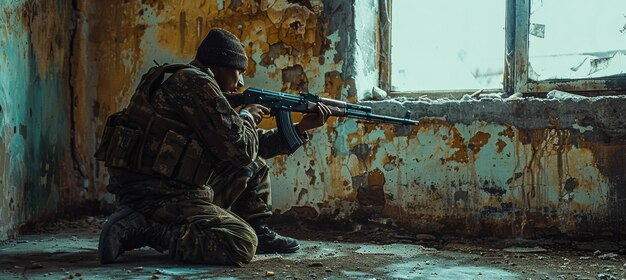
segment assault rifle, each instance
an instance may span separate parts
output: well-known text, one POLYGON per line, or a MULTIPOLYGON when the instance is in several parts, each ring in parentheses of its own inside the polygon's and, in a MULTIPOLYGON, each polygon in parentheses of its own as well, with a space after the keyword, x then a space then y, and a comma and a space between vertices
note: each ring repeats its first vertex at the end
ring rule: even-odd
POLYGON ((291 112, 299 112, 303 113, 316 112, 315 107, 315 103, 322 103, 330 107, 333 116, 355 118, 370 121, 388 123, 399 125, 418 125, 419 121, 410 119, 411 112, 407 111, 404 118, 400 118, 375 114, 371 113, 371 107, 349 103, 337 100, 327 98, 323 98, 310 93, 300 93, 298 95, 255 88, 247 88, 242 94, 224 94, 232 107, 236 107, 248 104, 259 104, 271 109, 270 114, 276 118, 277 126, 285 142, 292 153, 304 143, 294 127, 291 117, 291 112))

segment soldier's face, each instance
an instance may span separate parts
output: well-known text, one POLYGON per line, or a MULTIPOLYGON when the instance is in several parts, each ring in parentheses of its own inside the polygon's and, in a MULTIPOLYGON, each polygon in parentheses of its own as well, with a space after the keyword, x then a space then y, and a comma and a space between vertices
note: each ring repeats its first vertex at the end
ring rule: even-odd
POLYGON ((217 82, 223 92, 234 92, 238 90, 243 84, 243 71, 235 69, 223 67, 212 67, 211 69, 215 76, 217 82))

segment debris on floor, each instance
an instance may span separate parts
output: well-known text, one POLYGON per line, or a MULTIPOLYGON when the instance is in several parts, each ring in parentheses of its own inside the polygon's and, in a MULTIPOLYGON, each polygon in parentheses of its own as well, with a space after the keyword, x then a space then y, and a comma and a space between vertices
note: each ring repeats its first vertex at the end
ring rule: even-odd
POLYGON ((603 250, 590 251, 576 248, 593 248, 593 242, 569 241, 558 239, 533 240, 475 239, 451 236, 415 235, 408 239, 409 233, 374 227, 359 227, 357 231, 343 232, 309 227, 283 228, 278 232, 301 239, 301 250, 292 254, 279 254, 257 255, 252 262, 241 268, 179 263, 149 248, 144 248, 125 253, 118 264, 100 265, 97 256, 98 228, 105 218, 87 218, 82 221, 57 221, 55 226, 42 227, 37 233, 29 233, 18 238, 0 243, 0 279, 203 279, 207 278, 230 279, 264 278, 287 279, 524 279, 621 279, 626 277, 626 263, 623 242, 606 240, 597 242, 603 250))

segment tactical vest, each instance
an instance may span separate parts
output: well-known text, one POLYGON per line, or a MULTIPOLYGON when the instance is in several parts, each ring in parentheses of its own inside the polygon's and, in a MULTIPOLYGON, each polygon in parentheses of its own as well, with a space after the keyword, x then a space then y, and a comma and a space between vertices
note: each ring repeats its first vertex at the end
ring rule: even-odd
POLYGON ((202 147, 192 131, 186 124, 157 112, 150 102, 152 96, 160 87, 166 73, 172 73, 185 68, 193 68, 193 66, 184 64, 167 64, 153 67, 143 76, 127 108, 108 117, 99 146, 95 154, 95 158, 100 161, 104 161, 106 167, 121 169, 143 174, 181 182, 187 184, 198 186, 205 184, 211 173, 211 167, 216 161, 214 156, 202 147))

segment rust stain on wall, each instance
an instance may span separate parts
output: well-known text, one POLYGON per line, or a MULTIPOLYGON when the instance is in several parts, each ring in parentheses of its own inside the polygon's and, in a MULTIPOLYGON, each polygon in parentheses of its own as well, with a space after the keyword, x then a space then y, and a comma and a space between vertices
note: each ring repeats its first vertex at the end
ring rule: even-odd
POLYGON ((475 153, 479 153, 481 148, 488 143, 488 141, 491 135, 489 133, 481 132, 479 131, 471 138, 470 139, 468 147, 475 153))
POLYGON ((343 196, 345 189, 355 188, 353 181, 351 179, 348 185, 343 185, 337 182, 342 182, 342 180, 345 180, 342 174, 342 162, 336 160, 332 156, 329 155, 325 158, 328 169, 323 171, 324 175, 328 171, 328 181, 322 182, 329 188, 325 188, 326 193, 324 195, 326 200, 334 198, 345 199, 343 196))
POLYGON ((309 168, 309 169, 306 170, 305 173, 310 179, 309 181, 309 185, 315 185, 317 180, 316 172, 315 171, 311 165, 309 168))
POLYGON ((372 211, 372 207, 381 207, 385 205, 385 195, 383 189, 385 182, 385 177, 381 170, 375 169, 366 173, 352 178, 353 183, 357 191, 356 198, 361 208, 365 208, 367 212, 372 211))
POLYGON ((565 157, 566 155, 565 151, 571 149, 571 144, 573 140, 569 131, 561 129, 548 128, 533 130, 519 131, 519 141, 523 144, 530 146, 530 152, 528 162, 524 169, 524 175, 522 178, 522 185, 530 188, 523 191, 527 194, 525 203, 529 203, 533 198, 541 198, 546 195, 543 189, 545 184, 554 185, 562 187, 566 179, 563 174, 565 157), (544 182, 541 178, 545 177, 543 173, 545 169, 544 164, 545 158, 555 158, 555 168, 557 175, 554 182, 544 182))
POLYGON ((108 115, 127 105, 134 90, 135 79, 140 73, 143 62, 143 50, 141 44, 146 27, 139 17, 144 11, 144 6, 138 1, 104 1, 87 2, 83 1, 77 1, 77 39, 74 43, 73 66, 72 84, 76 93, 74 103, 76 148, 79 152, 78 165, 91 172, 84 171, 90 182, 96 182, 94 187, 89 190, 88 197, 96 199, 106 191, 102 182, 105 178, 104 168, 93 160, 93 154, 96 142, 101 133, 102 127, 108 115), (77 94, 83 92, 88 92, 93 94, 77 94))
POLYGON ((341 76, 341 74, 337 71, 326 72, 325 75, 324 92, 328 94, 330 98, 336 99, 340 99, 342 94, 342 90, 345 86, 345 83, 341 76))
POLYGON ((394 129, 384 129, 383 132, 385 136, 385 140, 388 141, 393 141, 393 140, 396 136, 394 129))
POLYGON ((385 182, 385 177, 381 170, 377 168, 367 173, 369 174, 367 178, 369 187, 370 186, 384 186, 385 182))
POLYGON ((500 136, 505 136, 511 139, 513 139, 513 138, 515 134, 512 127, 509 126, 504 130, 501 132, 497 134, 500 136))
POLYGON ((45 75, 54 73, 48 68, 52 66, 61 65, 67 53, 63 51, 66 47, 64 43, 69 42, 69 33, 60 33, 59 30, 64 30, 66 22, 57 19, 67 19, 69 15, 69 10, 59 10, 59 5, 53 1, 39 1, 31 0, 24 3, 22 10, 22 22, 24 30, 37 30, 30 34, 31 46, 36 56, 36 61, 38 68, 38 73, 45 75))
POLYGON ((274 158, 273 159, 274 165, 272 169, 274 171, 274 175, 277 176, 283 176, 287 171, 287 167, 286 163, 287 157, 285 156, 279 156, 274 158))
POLYGON ((595 164, 604 176, 603 180, 609 180, 612 186, 609 190, 608 195, 609 222, 617 222, 622 223, 626 222, 626 187, 626 166, 625 162, 626 156, 626 140, 620 139, 610 143, 596 143, 583 140, 579 142, 581 147, 588 149, 592 151, 595 164))
POLYGON ((398 157, 396 156, 385 153, 381 159, 380 160, 381 163, 385 170, 389 171, 394 169, 396 165, 400 164, 402 163, 402 159, 398 160, 398 157))
MULTIPOLYGON (((546 128, 517 131, 514 127, 506 126, 497 134, 506 139, 498 139, 494 146, 486 145, 493 129, 483 130, 473 135, 467 143, 467 150, 473 147, 472 154, 481 155, 486 153, 487 157, 481 160, 482 164, 497 163, 505 169, 511 168, 511 178, 503 185, 496 181, 477 178, 476 163, 461 164, 459 169, 449 169, 456 161, 445 161, 443 167, 425 173, 419 169, 387 168, 385 164, 391 161, 388 157, 395 149, 403 149, 390 143, 361 140, 359 146, 367 145, 372 150, 377 146, 385 146, 387 153, 374 161, 364 160, 368 165, 376 165, 386 167, 381 171, 386 175, 407 172, 416 172, 429 178, 435 173, 449 173, 458 178, 467 177, 467 186, 480 186, 490 197, 483 197, 459 188, 449 177, 435 175, 437 181, 430 184, 422 179, 417 179, 405 190, 403 186, 391 185, 387 187, 392 193, 402 195, 384 203, 384 208, 376 216, 393 218, 395 222, 417 230, 465 232, 469 234, 508 235, 533 237, 547 235, 560 234, 564 231, 572 233, 585 228, 585 223, 602 224, 604 220, 592 217, 597 214, 602 218, 603 204, 593 206, 593 201, 602 201, 602 187, 615 184, 606 180, 620 181, 626 173, 621 163, 609 168, 607 162, 616 162, 615 158, 626 158, 623 142, 615 143, 614 148, 606 148, 606 143, 589 141, 579 142, 585 138, 567 129, 552 125, 546 128), (514 144, 509 152, 512 157, 494 158, 488 156, 502 153, 508 143, 507 138, 514 144), (610 175, 595 174, 596 167, 607 170, 610 175), (468 209, 483 209, 480 215, 469 214, 468 209), (591 151, 596 145, 604 152, 591 151), (590 220, 581 224, 581 217, 590 220), (605 164, 598 164, 598 160, 604 160, 605 164), (406 190, 415 194, 405 195, 406 190)), ((460 136, 455 141, 455 126, 458 135, 462 125, 436 120, 422 120, 420 141, 425 149, 432 144, 423 140, 429 138, 441 144, 434 150, 435 154, 457 154, 464 144, 460 136)), ((623 213, 618 215, 626 206, 624 193, 615 188, 608 193, 612 220, 623 221, 623 213)), ((416 157, 416 163, 429 162, 428 154, 416 157)), ((352 183, 364 181, 360 176, 352 177, 352 183)), ((385 139, 395 134, 385 130, 385 139)), ((356 208, 354 217, 360 217, 356 208)), ((384 130, 379 127, 373 130, 384 130)))
POLYGON ((281 56, 298 56, 298 50, 282 42, 270 45, 269 50, 261 55, 261 60, 260 64, 265 67, 272 65, 274 65, 274 61, 281 56))
POLYGON ((452 135, 448 138, 446 142, 448 143, 450 147, 457 150, 451 156, 445 159, 445 161, 454 161, 460 163, 468 163, 469 161, 467 150, 467 147, 465 143, 465 139, 461 135, 459 131, 453 126, 448 126, 452 135))
MULTIPOLYGON (((249 57, 255 53, 262 53, 264 64, 268 65, 273 62, 272 58, 277 54, 277 48, 288 48, 290 55, 295 55, 299 63, 306 65, 319 56, 329 48, 329 43, 325 33, 326 22, 322 17, 323 4, 319 1, 308 3, 291 3, 287 1, 224 1, 224 6, 229 9, 219 9, 217 1, 204 1, 199 4, 194 1, 186 1, 180 2, 155 0, 145 2, 157 13, 157 17, 163 19, 158 25, 158 41, 162 47, 168 49, 181 56, 188 56, 194 54, 199 43, 210 28, 217 27, 227 29, 239 37, 243 42, 249 57)), ((254 75, 254 71, 248 70, 248 75, 254 75)), ((249 65, 252 70, 256 67, 249 65)))
POLYGON ((545 130, 536 130, 532 131, 528 131, 520 134, 520 142, 524 144, 530 144, 531 149, 530 159, 524 169, 522 180, 522 191, 524 195, 524 205, 528 205, 530 199, 536 197, 536 189, 538 188, 537 184, 539 183, 537 178, 542 176, 535 171, 539 172, 542 170, 540 160, 543 156, 545 150, 542 146, 542 144, 545 139, 545 130), (526 191, 526 187, 531 188, 526 191))
POLYGON ((284 92, 288 90, 290 91, 303 92, 308 92, 308 80, 307 75, 304 70, 302 66, 298 64, 285 68, 281 70, 282 74, 282 79, 283 85, 281 89, 284 92))
POLYGON ((143 61, 143 50, 141 44, 146 27, 136 16, 144 7, 136 1, 124 1, 123 3, 107 2, 94 2, 79 8, 81 10, 89 13, 86 17, 90 18, 89 25, 90 31, 84 43, 85 56, 92 59, 88 63, 97 69, 86 69, 95 73, 89 72, 83 77, 77 75, 77 84, 92 84, 93 79, 97 79, 97 99, 104 108, 104 114, 127 104, 134 90, 134 77, 139 74, 143 61))
POLYGON ((496 141, 497 151, 495 152, 500 153, 502 153, 503 150, 506 146, 507 145, 503 140, 499 139, 498 139, 497 143, 496 141))

